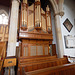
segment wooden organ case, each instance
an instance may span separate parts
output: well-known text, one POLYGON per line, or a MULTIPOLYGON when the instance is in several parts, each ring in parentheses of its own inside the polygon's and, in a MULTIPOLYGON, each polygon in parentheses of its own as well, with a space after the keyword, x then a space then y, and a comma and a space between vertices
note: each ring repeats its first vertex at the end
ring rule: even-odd
POLYGON ((28 4, 27 0, 23 0, 23 3, 21 5, 21 9, 20 24, 19 39, 23 40, 22 41, 21 46, 20 57, 23 56, 36 56, 47 55, 51 54, 49 52, 49 45, 52 44, 53 37, 52 32, 51 18, 51 14, 49 8, 49 6, 46 7, 46 11, 44 11, 41 7, 41 5, 40 0, 35 0, 35 2, 30 6, 28 6, 28 4))

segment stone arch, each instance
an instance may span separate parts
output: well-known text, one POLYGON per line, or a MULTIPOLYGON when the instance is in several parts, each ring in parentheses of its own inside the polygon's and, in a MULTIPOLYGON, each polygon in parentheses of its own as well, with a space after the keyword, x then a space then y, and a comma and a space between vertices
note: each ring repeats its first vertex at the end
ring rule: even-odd
POLYGON ((51 3, 55 14, 59 13, 58 12, 58 6, 56 2, 56 0, 50 0, 50 4, 51 3))
POLYGON ((4 13, 8 18, 8 15, 6 11, 2 9, 0 10, 0 14, 4 13))
POLYGON ((59 3, 57 4, 56 0, 49 0, 52 5, 55 15, 58 15, 63 16, 64 15, 63 6, 64 0, 59 0, 59 3))

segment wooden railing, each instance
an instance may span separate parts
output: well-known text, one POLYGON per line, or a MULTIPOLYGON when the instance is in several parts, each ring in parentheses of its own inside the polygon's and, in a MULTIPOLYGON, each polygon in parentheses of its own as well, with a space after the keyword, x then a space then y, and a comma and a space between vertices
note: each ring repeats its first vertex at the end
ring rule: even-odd
POLYGON ((6 56, 6 42, 0 42, 0 72, 3 66, 4 59, 6 56))

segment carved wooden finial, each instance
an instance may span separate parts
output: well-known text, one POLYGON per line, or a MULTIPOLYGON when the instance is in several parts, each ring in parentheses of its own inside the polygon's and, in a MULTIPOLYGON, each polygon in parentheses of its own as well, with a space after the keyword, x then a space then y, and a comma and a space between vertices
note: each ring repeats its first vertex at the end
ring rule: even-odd
POLYGON ((47 4, 46 11, 49 11, 49 6, 47 4))
POLYGON ((27 0, 22 0, 24 1, 22 2, 27 4, 27 0))
POLYGON ((35 0, 35 2, 39 1, 40 3, 40 0, 35 0))

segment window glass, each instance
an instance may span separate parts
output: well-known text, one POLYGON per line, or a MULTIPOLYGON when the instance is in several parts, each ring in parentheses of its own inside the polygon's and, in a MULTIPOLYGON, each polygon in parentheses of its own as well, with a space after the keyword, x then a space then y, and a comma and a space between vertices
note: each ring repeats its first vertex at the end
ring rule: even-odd
POLYGON ((8 22, 8 17, 3 13, 1 14, 0 15, 0 24, 6 24, 7 26, 8 22))

